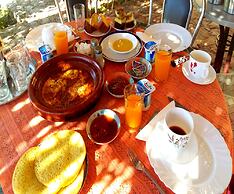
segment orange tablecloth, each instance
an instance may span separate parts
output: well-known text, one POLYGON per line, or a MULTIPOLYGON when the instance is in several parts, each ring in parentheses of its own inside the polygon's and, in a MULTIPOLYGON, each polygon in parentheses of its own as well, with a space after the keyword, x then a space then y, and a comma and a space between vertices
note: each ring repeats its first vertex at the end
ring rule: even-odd
MULTIPOLYGON (((82 135, 86 143, 88 160, 88 175, 81 193, 157 193, 157 189, 149 179, 142 173, 134 169, 127 155, 128 147, 135 151, 154 177, 167 193, 172 193, 159 179, 150 165, 145 150, 145 142, 134 139, 137 131, 129 131, 124 121, 124 100, 115 98, 109 95, 104 88, 101 97, 96 106, 86 114, 79 118, 74 122, 50 122, 39 116, 30 103, 27 92, 14 101, 6 105, 0 106, 0 181, 5 194, 9 194, 13 193, 11 183, 12 176, 16 163, 21 155, 30 147, 38 144, 42 138, 56 130, 69 129, 73 129, 79 131, 82 135), (121 132, 115 141, 108 145, 101 146, 93 144, 88 138, 85 130, 85 126, 89 116, 95 111, 104 108, 110 108, 117 112, 121 120, 121 132)), ((157 89, 152 95, 152 101, 150 109, 144 113, 141 128, 151 119, 154 114, 168 104, 167 95, 171 96, 191 111, 199 114, 207 119, 217 127, 224 138, 230 151, 232 152, 232 131, 227 109, 222 91, 217 81, 205 86, 196 85, 186 79, 183 75, 180 67, 176 68, 171 68, 169 79, 165 83, 155 84, 157 89)), ((115 71, 124 71, 124 64, 107 61, 104 68, 105 77, 115 71)), ((39 62, 40 56, 34 53, 34 58, 35 56, 39 62)), ((152 73, 148 78, 152 81, 152 73)), ((84 38, 90 38, 84 34, 84 38)))

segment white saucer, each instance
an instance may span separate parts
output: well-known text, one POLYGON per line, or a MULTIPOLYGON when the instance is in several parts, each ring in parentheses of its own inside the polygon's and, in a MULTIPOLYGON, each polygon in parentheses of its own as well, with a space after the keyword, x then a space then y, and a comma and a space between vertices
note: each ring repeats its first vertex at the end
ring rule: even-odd
POLYGON ((198 79, 196 78, 190 73, 189 68, 189 62, 187 61, 183 64, 182 71, 183 73, 186 78, 192 82, 196 84, 203 85, 211 84, 216 78, 216 73, 213 67, 211 66, 209 66, 209 72, 208 76, 204 79, 198 79))
POLYGON ((95 31, 91 33, 87 32, 84 28, 84 32, 88 35, 92 37, 94 37, 98 38, 104 36, 110 32, 111 28, 110 26, 109 29, 105 32, 104 33, 96 30, 97 31, 95 31))
POLYGON ((148 157, 151 165, 154 169, 155 173, 159 176, 160 180, 175 193, 184 194, 188 193, 191 194, 223 193, 226 188, 231 180, 232 172, 232 159, 230 155, 230 152, 223 138, 217 129, 207 120, 201 116, 195 113, 191 113, 194 121, 195 126, 194 131, 196 135, 198 143, 198 152, 194 159, 187 163, 177 163, 170 160, 163 154, 165 147, 156 143, 160 139, 159 132, 157 132, 157 128, 153 131, 146 143, 146 148, 148 157))
POLYGON ((124 62, 128 61, 132 58, 135 57, 140 54, 140 53, 142 49, 142 43, 139 37, 132 33, 126 31, 120 32, 122 31, 115 31, 117 32, 113 32, 107 35, 100 41, 100 45, 102 46, 102 50, 103 56, 107 59, 111 61, 118 62, 124 62), (138 42, 135 49, 128 53, 118 53, 113 51, 109 46, 109 38, 110 40, 111 36, 115 36, 117 34, 122 35, 120 34, 125 34, 128 33, 135 36, 138 42))
POLYGON ((134 26, 129 28, 121 29, 116 28, 114 25, 114 21, 112 22, 111 23, 112 28, 116 30, 117 31, 129 31, 133 30, 136 26, 137 25, 137 21, 135 19, 134 21, 134 26))

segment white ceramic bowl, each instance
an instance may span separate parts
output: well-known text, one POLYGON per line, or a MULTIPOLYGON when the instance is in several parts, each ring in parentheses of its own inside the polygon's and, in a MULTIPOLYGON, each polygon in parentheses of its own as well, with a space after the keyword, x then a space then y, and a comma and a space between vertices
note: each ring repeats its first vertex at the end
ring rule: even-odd
POLYGON ((112 51, 123 54, 126 53, 128 53, 135 49, 138 43, 138 41, 137 39, 133 34, 129 33, 116 33, 111 35, 110 34, 108 41, 108 45, 111 49, 112 51), (126 51, 120 51, 113 48, 113 44, 116 40, 120 40, 118 39, 127 39, 131 41, 133 45, 132 48, 126 51))
POLYGON ((107 144, 113 141, 118 135, 120 131, 121 122, 118 116, 115 112, 110 109, 102 109, 93 113, 89 118, 87 122, 86 129, 87 134, 91 141, 92 141, 97 144, 102 145, 107 144), (102 115, 103 116, 105 116, 105 119, 103 119, 102 115), (100 120, 97 120, 99 117, 100 120), (102 116, 102 119, 100 119, 101 118, 102 116))

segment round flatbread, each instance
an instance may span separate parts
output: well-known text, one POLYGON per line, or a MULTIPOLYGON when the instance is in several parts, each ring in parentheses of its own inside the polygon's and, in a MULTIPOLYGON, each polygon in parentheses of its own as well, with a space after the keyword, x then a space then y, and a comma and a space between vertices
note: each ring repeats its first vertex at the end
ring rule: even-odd
POLYGON ((80 171, 78 175, 74 181, 69 185, 61 189, 58 193, 59 194, 77 194, 79 191, 81 189, 84 178, 84 174, 86 166, 86 163, 84 162, 80 171))
POLYGON ((58 190, 55 190, 48 188, 41 183, 40 183, 36 177, 34 170, 34 164, 36 155, 38 151, 38 147, 32 147, 23 154, 17 163, 13 174, 12 183, 13 190, 15 194, 40 194, 57 193, 58 190))
POLYGON ((39 146, 38 152, 36 156, 35 163, 35 173, 38 180, 43 184, 48 187, 56 189, 60 189, 70 184, 74 181, 78 174, 81 168, 85 158, 86 154, 86 149, 85 144, 81 135, 77 132, 70 130, 63 130, 52 134, 43 140, 39 146))

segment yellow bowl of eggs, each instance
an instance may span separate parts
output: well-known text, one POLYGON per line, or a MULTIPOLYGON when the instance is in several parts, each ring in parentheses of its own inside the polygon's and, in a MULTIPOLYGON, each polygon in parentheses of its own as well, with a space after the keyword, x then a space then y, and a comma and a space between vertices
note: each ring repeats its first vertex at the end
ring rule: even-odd
POLYGON ((122 54, 128 53, 134 50, 136 47, 139 41, 137 39, 133 34, 129 33, 128 33, 122 32, 124 33, 117 33, 110 35, 108 41, 108 45, 112 50, 113 51, 122 54))

